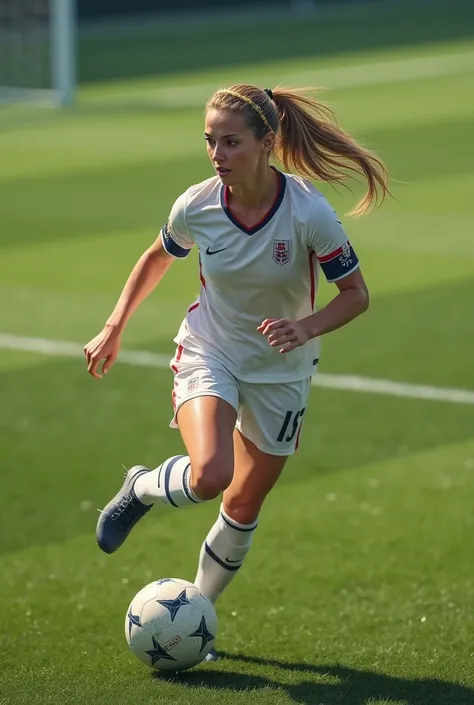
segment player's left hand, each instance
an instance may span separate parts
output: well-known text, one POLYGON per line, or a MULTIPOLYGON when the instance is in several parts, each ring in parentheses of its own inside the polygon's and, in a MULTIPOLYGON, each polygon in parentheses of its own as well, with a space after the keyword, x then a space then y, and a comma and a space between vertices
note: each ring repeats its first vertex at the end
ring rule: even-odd
POLYGON ((266 319, 258 326, 257 330, 266 336, 271 347, 280 347, 279 353, 286 353, 306 343, 311 338, 302 323, 292 321, 288 319, 266 319))

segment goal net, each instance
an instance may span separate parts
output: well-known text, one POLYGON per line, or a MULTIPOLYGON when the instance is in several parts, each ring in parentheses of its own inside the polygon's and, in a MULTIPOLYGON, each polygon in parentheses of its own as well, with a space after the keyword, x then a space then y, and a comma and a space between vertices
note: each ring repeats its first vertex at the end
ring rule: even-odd
POLYGON ((0 102, 29 101, 55 103, 65 105, 72 102, 74 92, 75 56, 74 35, 75 15, 74 0, 0 0, 0 102))

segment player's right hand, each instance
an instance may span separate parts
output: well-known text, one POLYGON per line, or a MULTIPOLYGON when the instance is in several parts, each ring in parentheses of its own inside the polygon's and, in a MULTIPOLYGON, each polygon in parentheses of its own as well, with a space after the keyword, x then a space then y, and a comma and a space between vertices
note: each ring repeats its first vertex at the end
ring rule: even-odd
POLYGON ((102 331, 88 343, 85 345, 84 350, 87 366, 87 370, 90 375, 97 379, 102 379, 102 375, 107 374, 117 357, 121 344, 121 331, 114 327, 106 325, 102 331), (102 359, 105 360, 102 366, 101 375, 97 370, 102 359))

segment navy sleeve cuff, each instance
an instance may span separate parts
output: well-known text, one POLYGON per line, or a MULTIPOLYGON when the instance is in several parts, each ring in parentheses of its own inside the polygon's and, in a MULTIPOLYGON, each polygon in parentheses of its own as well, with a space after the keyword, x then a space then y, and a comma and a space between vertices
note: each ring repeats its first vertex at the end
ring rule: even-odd
POLYGON ((165 249, 169 254, 177 258, 184 258, 188 256, 190 249, 184 248, 175 242, 172 237, 168 229, 164 227, 161 232, 162 241, 165 249))
POLYGON ((328 282, 332 283, 346 276, 358 267, 359 263, 357 256, 349 242, 347 242, 341 247, 326 256, 318 257, 318 260, 328 282))

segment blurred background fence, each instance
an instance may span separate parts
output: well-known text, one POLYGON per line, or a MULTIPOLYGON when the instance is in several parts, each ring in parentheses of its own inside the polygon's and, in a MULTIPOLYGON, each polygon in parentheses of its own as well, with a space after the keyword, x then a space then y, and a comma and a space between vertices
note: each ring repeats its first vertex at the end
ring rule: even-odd
MULTIPOLYGON (((311 57, 315 64, 320 57, 454 40, 471 37, 474 32, 474 3, 470 0, 354 0, 240 0, 236 2, 215 0, 119 0, 0 0, 0 86, 16 98, 18 90, 48 90, 65 103, 71 102, 75 85, 177 74, 184 72, 278 60, 311 57)), ((0 88, 0 99, 6 92, 0 88)))
POLYGON ((80 82, 88 82, 216 67, 285 58, 331 55, 429 42, 442 41, 472 36, 474 23, 474 3, 470 0, 388 0, 288 0, 282 3, 271 0, 228 2, 221 0, 204 0, 197 5, 193 0, 141 0, 132 3, 128 0, 78 0, 78 10, 81 21, 78 39, 78 74, 80 82))
MULTIPOLYGON (((131 15, 139 13, 150 13, 166 11, 195 11, 199 4, 199 11, 215 10, 220 11, 228 11, 233 9, 247 7, 251 9, 257 5, 264 7, 271 11, 277 9, 284 9, 290 7, 311 8, 317 5, 354 2, 359 2, 363 0, 258 0, 257 4, 254 0, 239 0, 235 3, 224 0, 203 0, 197 4, 195 0, 138 0, 134 3, 129 0, 79 0, 78 13, 80 18, 106 17, 131 15)), ((380 3, 385 0, 375 0, 380 3)))

